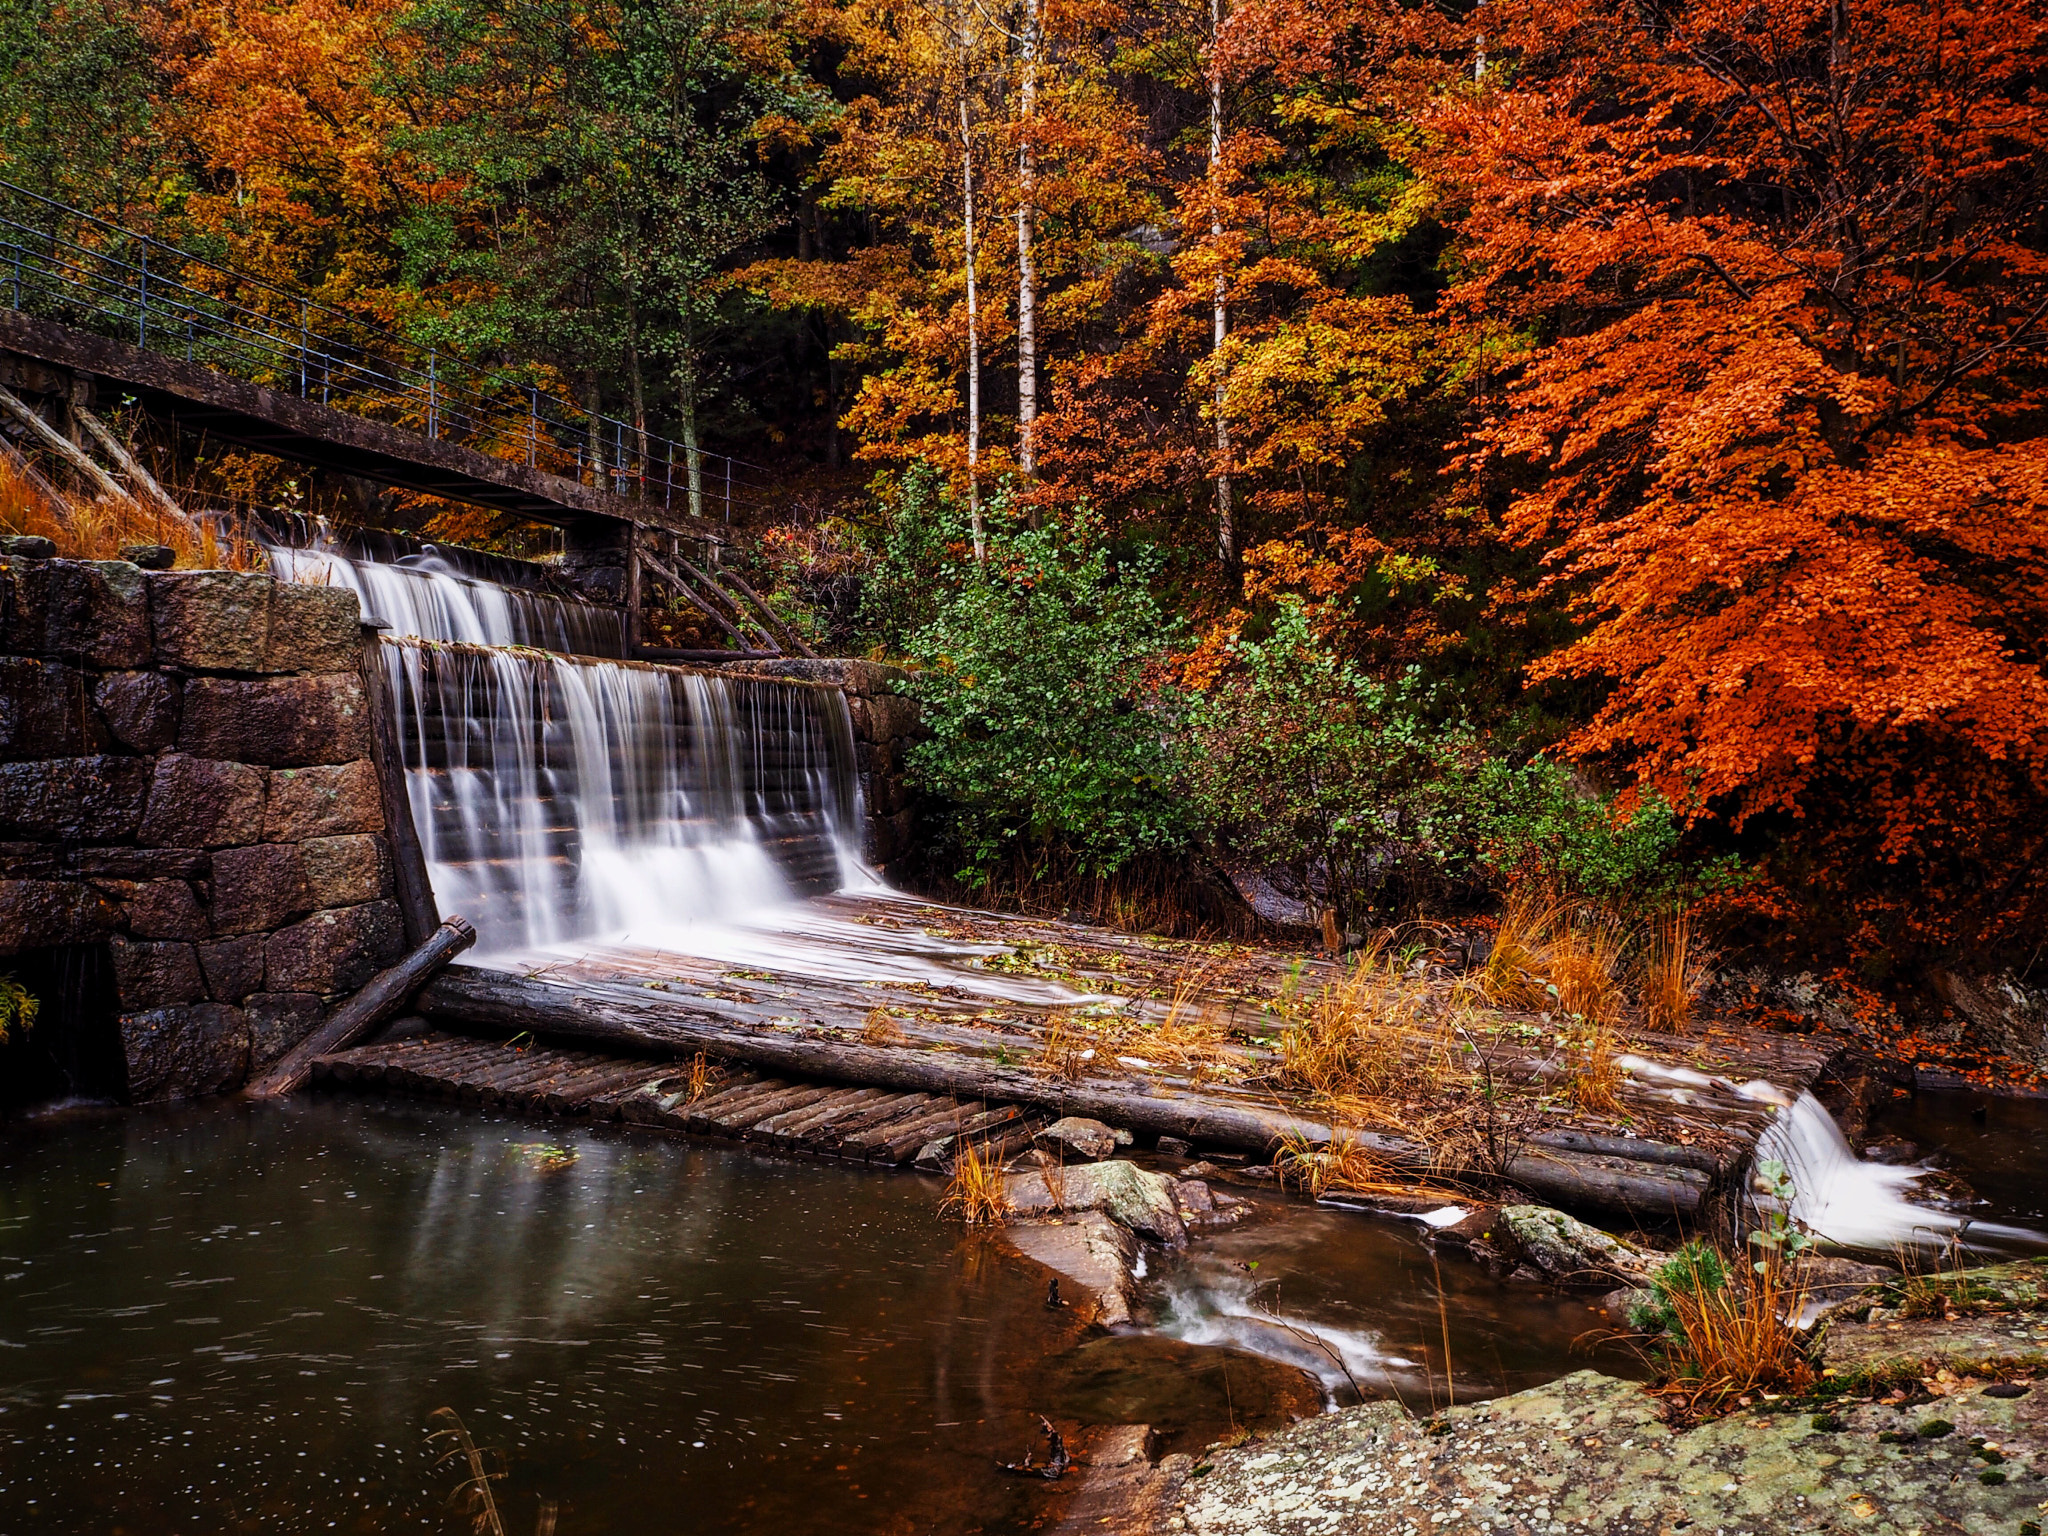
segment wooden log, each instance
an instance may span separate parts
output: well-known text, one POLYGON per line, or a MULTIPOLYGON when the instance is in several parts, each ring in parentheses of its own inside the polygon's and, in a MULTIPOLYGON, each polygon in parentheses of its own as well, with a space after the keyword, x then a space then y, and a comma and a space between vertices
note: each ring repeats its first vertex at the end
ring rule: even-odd
POLYGON ((749 602, 777 645, 808 659, 817 659, 817 653, 793 630, 784 625, 766 601, 761 597, 735 572, 727 571, 725 575, 730 584, 749 602))
POLYGON ((53 427, 37 412, 4 387, 0 385, 0 407, 24 424, 38 440, 95 487, 101 496, 139 508, 141 504, 81 449, 53 427))
POLYGON ((662 577, 673 590, 726 633, 742 651, 750 651, 750 643, 728 619, 726 615, 712 606, 684 581, 653 555, 642 552, 640 559, 643 567, 662 577))
POLYGON ((249 1098, 272 1098, 291 1091, 304 1081, 315 1059, 343 1049, 402 1010, 424 982, 475 941, 477 931, 461 917, 451 917, 399 963, 378 974, 336 1010, 331 1018, 287 1053, 273 1068, 245 1090, 249 1098))
MULTIPOLYGON (((582 990, 459 964, 435 979, 420 995, 419 1011, 433 1019, 685 1057, 698 1052, 799 1078, 1030 1106, 1057 1115, 1085 1115, 1144 1134, 1177 1136, 1206 1146, 1269 1154, 1289 1135, 1324 1144, 1334 1135, 1329 1124, 1288 1108, 1169 1087, 1093 1080, 1069 1083, 963 1052, 932 1052, 807 1036, 792 1030, 751 1027, 675 994, 629 996, 625 987, 582 990)), ((1563 1148, 1532 1148, 1510 1166, 1508 1177, 1541 1198, 1567 1205, 1652 1219, 1697 1213, 1711 1180, 1697 1168, 1582 1153, 1563 1148)), ((1429 1168, 1428 1148, 1406 1138, 1358 1132, 1355 1139, 1399 1166, 1422 1172, 1429 1168)), ((839 1140, 853 1156, 864 1155, 868 1142, 856 1147, 839 1140)))
POLYGON ((183 527, 197 535, 199 526, 162 487, 149 472, 108 427, 86 407, 74 404, 70 407, 73 417, 102 448, 145 498, 183 527))
POLYGON ((361 673, 371 745, 372 766, 377 778, 393 865, 402 921, 408 942, 419 946, 438 927, 440 918, 408 792, 404 762, 383 660, 383 642, 374 631, 366 631, 361 673))

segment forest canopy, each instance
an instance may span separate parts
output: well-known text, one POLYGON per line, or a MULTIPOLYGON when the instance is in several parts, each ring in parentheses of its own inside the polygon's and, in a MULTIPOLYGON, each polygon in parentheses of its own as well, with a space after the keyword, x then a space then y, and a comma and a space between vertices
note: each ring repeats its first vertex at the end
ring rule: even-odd
MULTIPOLYGON (((1504 806, 1452 803, 1445 786, 1537 773, 1546 816, 1575 795, 1619 828, 1662 827, 1691 868, 1747 867, 1726 901, 1752 935, 1865 960, 2025 957, 2048 926, 2048 24, 2038 0, 1972 10, 1917 0, 1493 0, 1485 5, 1285 0, 0 0, 0 175, 15 186, 151 232, 474 360, 504 366, 659 433, 768 466, 786 492, 747 552, 789 617, 832 644, 924 659, 927 706, 962 731, 927 771, 957 789, 966 842, 1063 844, 1108 825, 1112 855, 1274 822, 1276 796, 1320 761, 1342 759, 1338 807, 1289 798, 1326 848, 1301 866, 1392 889, 1388 849, 1488 846, 1473 828, 1504 806), (1133 765, 1167 735, 1192 755, 1180 780, 1074 775, 1074 826, 1024 803, 947 680, 1010 633, 1032 633, 1040 713, 1067 690, 1060 749, 1133 765)), ((1028 710, 1003 729, 1017 762, 1036 752, 1028 710)), ((435 531, 488 544, 498 530, 481 514, 435 531)))

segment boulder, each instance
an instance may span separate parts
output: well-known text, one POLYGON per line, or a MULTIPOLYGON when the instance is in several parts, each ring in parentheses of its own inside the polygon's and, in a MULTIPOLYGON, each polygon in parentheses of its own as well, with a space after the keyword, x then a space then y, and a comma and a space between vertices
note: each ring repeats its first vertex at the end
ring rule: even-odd
POLYGON ((1117 1147, 1130 1146, 1134 1140, 1131 1133, 1085 1117, 1067 1117, 1056 1121, 1034 1136, 1035 1144, 1084 1160, 1093 1161, 1114 1157, 1117 1147))
POLYGON ((1101 1211, 1124 1227, 1160 1242, 1176 1245, 1186 1240, 1186 1228, 1175 1199, 1172 1180, 1125 1161, 1111 1161, 1065 1168, 1051 1167, 1008 1176, 1006 1183, 1012 1211, 1024 1215, 1101 1211))
POLYGON ((209 1002, 125 1014, 118 1023, 126 1059, 129 1098, 140 1103, 197 1096, 236 1087, 247 1077, 249 1049, 248 1021, 240 1009, 209 1002))
POLYGON ((390 862, 383 838, 369 834, 352 834, 310 839, 299 844, 310 906, 316 908, 345 907, 381 899, 391 894, 392 882, 390 862))
POLYGON ((312 1033, 325 1019, 325 1009, 320 995, 301 992, 258 992, 248 997, 242 1006, 249 1022, 249 1053, 252 1072, 273 1062, 312 1033))
POLYGON ((134 671, 111 674, 101 679, 94 689, 94 701, 112 736, 129 750, 146 754, 162 753, 174 743, 179 720, 180 692, 176 680, 154 671, 134 671))
POLYGON ((209 920, 192 885, 184 880, 152 880, 133 883, 121 900, 131 933, 141 939, 197 941, 211 936, 209 920))
POLYGON ((66 880, 0 880, 0 954, 64 944, 89 943, 104 937, 117 925, 118 910, 91 887, 66 880))
POLYGON ((1070 1214, 1066 1220, 1037 1223, 1012 1223, 1004 1229, 1004 1237, 1020 1252, 1057 1273, 1066 1283, 1062 1295, 1067 1304, 1093 1303, 1096 1321, 1111 1327, 1129 1323, 1136 1290, 1134 1268, 1138 1250, 1129 1232, 1098 1210, 1070 1214))
POLYGON ((146 846, 218 849, 260 842, 265 818, 268 775, 264 769, 240 763, 171 752, 157 761, 137 841, 146 846))
POLYGON ((349 763, 368 755, 367 709, 360 678, 352 672, 325 675, 244 680, 201 678, 186 683, 179 746, 194 755, 274 766, 293 766, 349 763))
POLYGON ((198 945, 197 956, 209 995, 217 1001, 238 1003, 261 989, 264 983, 266 935, 259 933, 198 945))
POLYGON ((1544 1277, 1558 1284, 1646 1285, 1665 1256, 1610 1235, 1552 1208, 1529 1205, 1499 1207, 1499 1218, 1516 1247, 1519 1259, 1544 1277))
POLYGON ((277 769, 271 777, 264 841, 297 842, 317 837, 382 831, 386 828, 379 785, 372 765, 366 760, 339 765, 277 769))
POLYGON ((15 655, 48 657, 111 671, 146 666, 150 655, 150 620, 143 573, 129 563, 52 560, 34 563, 10 562, 0 573, 0 650, 15 655))

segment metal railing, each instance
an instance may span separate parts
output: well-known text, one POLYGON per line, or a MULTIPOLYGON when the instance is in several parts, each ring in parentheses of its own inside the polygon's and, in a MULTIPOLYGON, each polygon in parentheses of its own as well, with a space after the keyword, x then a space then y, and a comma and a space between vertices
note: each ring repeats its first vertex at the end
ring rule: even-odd
POLYGON ((734 511, 766 500, 768 471, 743 461, 700 451, 579 405, 514 374, 477 365, 436 346, 422 346, 343 310, 0 180, 0 298, 16 310, 197 364, 312 401, 680 513, 730 523, 734 511))

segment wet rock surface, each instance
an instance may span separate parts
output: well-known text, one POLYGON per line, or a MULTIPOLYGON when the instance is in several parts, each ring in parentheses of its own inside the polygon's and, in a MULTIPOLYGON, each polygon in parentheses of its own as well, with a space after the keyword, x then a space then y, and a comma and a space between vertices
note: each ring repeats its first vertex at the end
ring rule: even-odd
POLYGON ((1055 1121, 1033 1138, 1038 1145, 1086 1160, 1112 1159, 1119 1147, 1131 1146, 1133 1138, 1129 1131, 1113 1128, 1097 1120, 1071 1116, 1055 1121))
POLYGON ((1186 1227, 1171 1179, 1125 1161, 1115 1161, 1064 1168, 1052 1167, 1010 1175, 1006 1181, 1011 1210, 1023 1216, 1100 1211, 1131 1231, 1163 1243, 1176 1244, 1186 1240, 1186 1227))
POLYGON ((2013 1531, 2035 1514, 2044 1494, 2039 1459, 2048 1448, 2044 1393, 2005 1398, 1977 1388, 1926 1406, 1847 1405, 1833 1412, 1749 1412, 1677 1432, 1661 1421, 1655 1401, 1638 1386, 1585 1370, 1538 1389, 1417 1420, 1395 1403, 1376 1403, 1303 1422, 1267 1440, 1204 1459, 1168 1458, 1160 1474, 1179 1483, 1169 1514, 1152 1528, 1214 1536, 1293 1536, 1450 1531, 1587 1532, 1655 1536, 1670 1532, 2013 1531))

